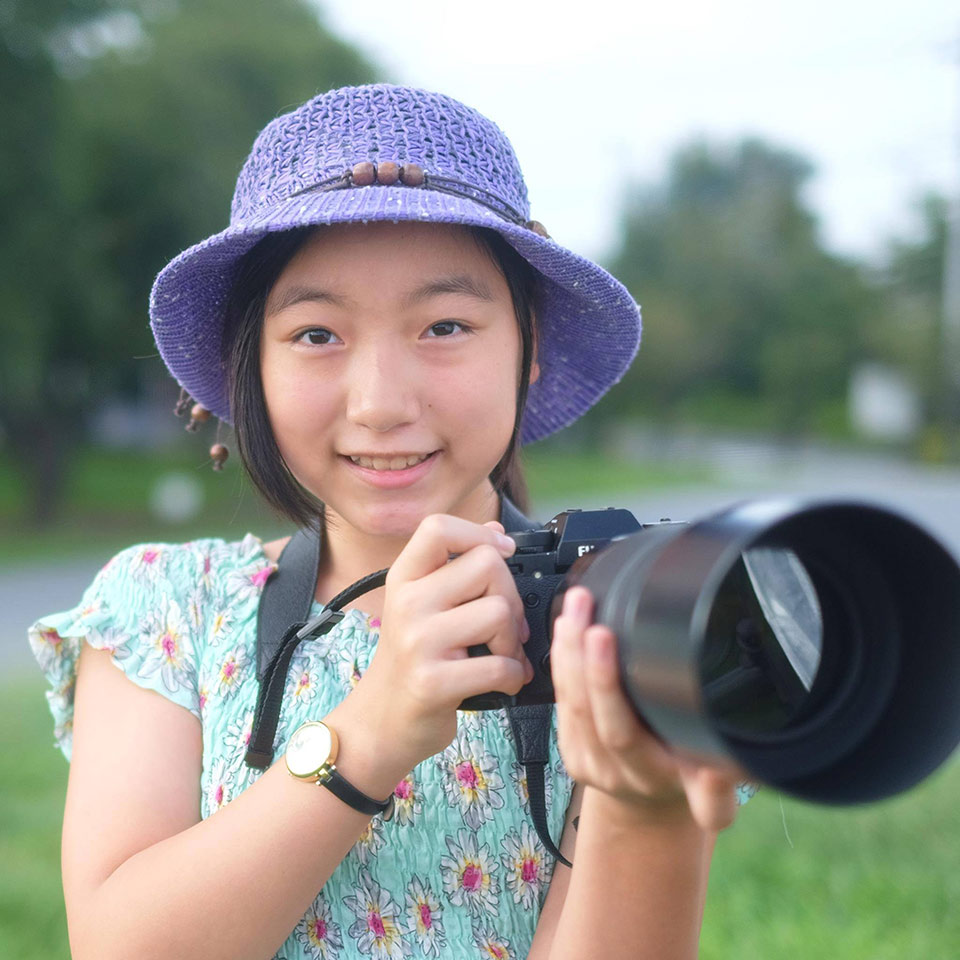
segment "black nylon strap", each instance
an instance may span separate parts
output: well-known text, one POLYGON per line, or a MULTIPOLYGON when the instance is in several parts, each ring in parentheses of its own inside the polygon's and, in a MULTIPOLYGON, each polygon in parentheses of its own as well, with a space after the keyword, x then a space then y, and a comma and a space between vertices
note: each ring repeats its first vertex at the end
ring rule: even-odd
POLYGON ((329 609, 324 612, 324 619, 314 621, 314 630, 308 634, 301 635, 304 624, 299 621, 293 622, 283 634, 276 653, 260 683, 256 708, 245 760, 248 766, 264 769, 272 762, 274 742, 290 663, 299 643, 308 636, 317 637, 329 631, 343 616, 342 612, 329 609))
POLYGON ((571 864, 562 854, 550 837, 547 819, 545 792, 545 770, 549 755, 549 732, 553 706, 549 704, 512 706, 506 709, 515 740, 518 759, 523 766, 526 775, 531 817, 537 833, 548 852, 569 868, 571 864))
POLYGON ((322 538, 320 532, 301 528, 292 536, 279 557, 278 568, 267 581, 262 592, 258 610, 257 631, 258 657, 258 678, 262 681, 271 662, 277 653, 289 625, 294 621, 305 622, 309 616, 315 593, 322 538))

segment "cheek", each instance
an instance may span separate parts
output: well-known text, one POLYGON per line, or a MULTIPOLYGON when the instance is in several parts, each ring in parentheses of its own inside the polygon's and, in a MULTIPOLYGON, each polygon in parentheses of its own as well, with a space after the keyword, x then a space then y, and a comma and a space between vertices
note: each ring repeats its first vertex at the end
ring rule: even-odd
POLYGON ((268 416, 281 454, 295 474, 298 452, 315 446, 322 437, 324 429, 332 425, 337 417, 338 402, 329 384, 318 382, 315 376, 308 376, 295 365, 289 364, 282 368, 265 363, 263 371, 263 387, 268 416))
POLYGON ((436 378, 435 383, 437 389, 431 392, 430 408, 449 423, 458 434, 469 440, 478 455, 489 457, 491 446, 498 449, 496 460, 509 442, 514 423, 516 408, 517 378, 510 362, 492 362, 466 375, 462 370, 457 374, 436 378))

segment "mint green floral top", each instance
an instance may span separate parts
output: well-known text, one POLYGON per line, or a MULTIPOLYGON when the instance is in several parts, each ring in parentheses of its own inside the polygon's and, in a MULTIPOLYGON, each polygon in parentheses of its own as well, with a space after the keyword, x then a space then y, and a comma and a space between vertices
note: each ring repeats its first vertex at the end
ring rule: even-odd
MULTIPOLYGON (((419 764, 395 789, 395 816, 387 822, 377 815, 316 897, 276 955, 285 960, 359 958, 521 958, 527 955, 554 866, 531 825, 524 773, 518 762, 504 712, 459 713, 457 737, 445 751, 419 764)), ((41 618, 29 631, 30 644, 52 688, 46 693, 55 723, 55 741, 69 761, 76 666, 82 643, 110 651, 114 663, 138 686, 153 690, 194 714, 202 723, 203 747, 201 818, 209 818, 256 781, 261 772, 247 767, 243 760, 256 700, 256 616, 263 586, 275 567, 265 556, 260 540, 249 534, 240 543, 208 538, 183 544, 146 544, 125 549, 105 565, 74 609, 41 618)), ((351 691, 370 663, 379 635, 379 622, 351 609, 327 636, 301 646, 291 665, 274 747, 278 757, 291 734, 303 721, 323 717, 351 691)), ((557 751, 554 725, 546 781, 550 834, 559 839, 572 788, 557 751)))

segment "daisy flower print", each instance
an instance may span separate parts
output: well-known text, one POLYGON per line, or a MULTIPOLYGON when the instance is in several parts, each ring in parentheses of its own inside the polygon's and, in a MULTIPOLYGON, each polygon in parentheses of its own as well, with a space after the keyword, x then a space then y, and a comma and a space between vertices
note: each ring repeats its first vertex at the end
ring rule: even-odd
POLYGON ((410 944, 403 939, 399 922, 399 908, 387 891, 383 890, 366 869, 361 869, 354 895, 343 898, 343 903, 353 912, 357 919, 348 930, 349 935, 356 939, 359 951, 377 960, 399 960, 412 954, 410 944))
POLYGON ((208 636, 209 642, 211 646, 218 646, 229 633, 233 622, 233 616, 228 607, 220 607, 215 609, 210 622, 210 628, 208 636))
POLYGON ((496 933, 494 929, 488 925, 474 928, 474 938, 477 945, 480 949, 480 956, 488 960, 515 960, 516 954, 510 949, 510 940, 496 933))
POLYGON ((548 881, 546 859, 537 837, 527 821, 523 821, 519 832, 515 829, 511 829, 501 842, 503 853, 501 860, 505 873, 505 883, 508 890, 512 893, 514 902, 522 904, 525 909, 529 909, 538 903, 548 881))
POLYGON ((365 865, 369 863, 371 859, 375 857, 385 841, 383 830, 383 820, 379 817, 373 817, 367 824, 354 846, 353 850, 360 862, 365 865))
POLYGON ((217 680, 218 691, 222 699, 233 694, 239 687, 243 675, 250 662, 250 657, 245 647, 239 647, 226 654, 220 664, 217 680))
POLYGON ((241 603, 256 597, 261 593, 266 582, 277 568, 276 564, 268 562, 262 563, 231 572, 227 578, 226 585, 226 593, 232 598, 234 602, 241 603))
POLYGON ((304 949, 305 955, 313 960, 337 960, 340 956, 343 945, 340 927, 332 919, 330 905, 321 897, 317 898, 298 923, 295 933, 297 941, 304 949))
POLYGON ((141 637, 141 648, 147 652, 138 672, 140 678, 152 678, 158 674, 163 685, 168 692, 175 693, 181 688, 191 688, 193 681, 192 648, 179 605, 174 600, 167 600, 163 612, 151 612, 144 618, 141 637))
POLYGON ((214 761, 210 773, 210 779, 204 793, 207 809, 207 816, 215 813, 231 800, 234 792, 233 781, 233 772, 230 768, 225 758, 221 757, 214 761))
POLYGON ((160 546, 147 544, 140 547, 134 560, 129 569, 130 578, 135 582, 144 583, 155 583, 160 581, 164 576, 166 564, 166 555, 160 546))
POLYGON ((318 677, 309 667, 309 660, 304 657, 296 657, 291 665, 287 682, 287 696, 295 703, 309 704, 316 696, 318 677))
POLYGON ((426 956, 439 956, 439 949, 447 944, 441 917, 442 907, 428 884, 414 874, 407 888, 405 914, 404 919, 406 932, 414 936, 422 954, 426 956))
POLYGON ((437 760, 443 774, 442 783, 450 806, 458 806, 466 826, 475 830, 483 823, 493 819, 495 810, 503 807, 504 801, 500 792, 504 785, 497 768, 497 758, 487 752, 481 740, 470 740, 468 730, 461 729, 455 739, 437 760))
MULTIPOLYGON (((521 763, 514 760, 510 776, 517 796, 523 808, 525 813, 529 813, 529 792, 526 771, 521 763)), ((551 806, 553 789, 553 779, 549 776, 544 776, 545 807, 549 810, 551 806)))
POLYGON ((456 840, 448 835, 445 839, 449 854, 441 859, 440 867, 445 893, 454 906, 466 905, 472 916, 478 916, 487 913, 497 916, 499 885, 495 872, 499 869, 487 844, 479 848, 476 834, 470 830, 460 829, 456 840))
POLYGON ((231 758, 232 767, 242 766, 252 732, 252 727, 254 716, 253 712, 248 712, 243 716, 232 720, 229 724, 223 739, 223 743, 226 750, 226 755, 231 758))
POLYGON ((422 810, 422 804, 418 786, 412 772, 398 783, 394 790, 394 818, 400 825, 409 825, 419 816, 422 810))

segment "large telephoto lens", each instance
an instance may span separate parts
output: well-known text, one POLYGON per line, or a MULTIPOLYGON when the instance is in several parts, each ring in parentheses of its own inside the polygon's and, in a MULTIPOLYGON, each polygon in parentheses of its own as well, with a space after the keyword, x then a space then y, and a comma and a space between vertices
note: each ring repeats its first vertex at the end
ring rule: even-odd
POLYGON ((752 501, 694 523, 653 525, 611 544, 570 571, 569 582, 583 582, 597 597, 596 619, 616 632, 625 687, 639 714, 666 743, 702 757, 733 760, 759 780, 811 801, 838 804, 874 801, 911 788, 945 761, 960 741, 960 570, 946 549, 914 523, 881 507, 834 501, 804 505, 786 501, 752 501))

